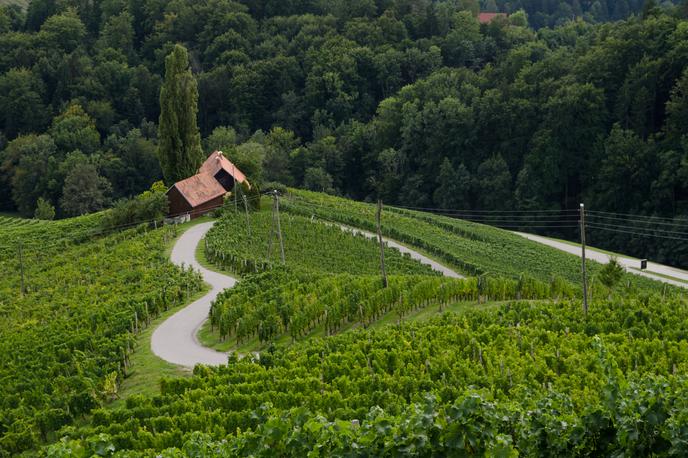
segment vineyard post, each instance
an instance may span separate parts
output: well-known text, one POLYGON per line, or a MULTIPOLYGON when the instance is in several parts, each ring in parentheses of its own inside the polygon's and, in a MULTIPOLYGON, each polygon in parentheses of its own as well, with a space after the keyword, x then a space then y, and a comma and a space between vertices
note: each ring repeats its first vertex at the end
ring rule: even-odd
POLYGON ((279 211, 279 195, 277 190, 274 191, 275 200, 276 216, 277 227, 278 239, 280 244, 281 256, 281 261, 283 265, 285 262, 285 256, 283 240, 281 230, 279 211))
POLYGON ((376 218, 377 234, 380 250, 380 258, 382 279, 384 288, 387 288, 388 284, 386 273, 384 255, 384 243, 382 238, 381 227, 382 200, 378 199, 377 205, 376 218))
POLYGON ((585 220, 585 210, 584 203, 580 203, 580 225, 581 241, 582 255, 581 253, 582 261, 582 271, 583 293, 583 307, 585 315, 587 316, 588 310, 587 284, 586 267, 586 255, 585 251, 586 247, 585 220))
POLYGON ((21 279, 20 288, 21 294, 25 294, 25 287, 24 272, 23 253, 22 246, 22 242, 19 242, 18 250, 20 265, 21 279))

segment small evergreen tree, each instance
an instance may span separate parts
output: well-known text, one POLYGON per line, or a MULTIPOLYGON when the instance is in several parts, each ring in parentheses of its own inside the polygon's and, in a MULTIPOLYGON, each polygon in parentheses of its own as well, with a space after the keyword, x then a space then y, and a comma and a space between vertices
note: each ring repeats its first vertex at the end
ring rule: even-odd
POLYGON ((37 204, 34 216, 35 219, 44 220, 53 220, 55 216, 55 207, 48 201, 42 197, 37 200, 37 204))
POLYGON ((609 262, 602 269, 599 275, 600 282, 609 289, 612 290, 616 284, 620 281, 624 273, 624 269, 615 257, 612 257, 609 262))
POLYGON ((166 67, 165 80, 160 92, 159 142, 158 155, 166 184, 170 184, 195 174, 203 161, 203 155, 197 123, 197 110, 198 94, 197 83, 189 68, 189 64, 187 51, 182 45, 176 45, 173 50, 166 58, 166 67))

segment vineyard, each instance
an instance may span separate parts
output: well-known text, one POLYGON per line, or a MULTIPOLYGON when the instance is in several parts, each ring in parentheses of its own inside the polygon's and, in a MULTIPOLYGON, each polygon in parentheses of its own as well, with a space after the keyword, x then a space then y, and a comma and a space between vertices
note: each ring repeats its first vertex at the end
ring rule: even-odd
POLYGON ((525 277, 518 280, 491 278, 456 279, 452 278, 410 275, 389 277, 388 285, 385 289, 379 276, 355 276, 348 274, 330 275, 296 274, 285 269, 270 272, 249 278, 218 296, 211 309, 210 322, 222 339, 235 338, 237 345, 255 336, 262 343, 269 343, 282 334, 288 333, 293 341, 306 335, 320 325, 324 327, 324 335, 333 335, 347 325, 361 324, 367 327, 387 313, 392 313, 400 320, 409 313, 432 305, 438 306, 438 311, 448 304, 462 301, 481 302, 514 299, 536 299, 573 297, 575 293, 566 282, 557 281, 547 284, 525 277))
POLYGON ((159 397, 130 397, 123 409, 95 409, 91 424, 74 430, 64 429, 65 438, 47 449, 51 456, 70 456, 79 450, 86 457, 100 446, 113 451, 131 451, 125 456, 153 456, 166 449, 162 456, 303 456, 317 449, 317 456, 482 455, 503 456, 553 454, 611 455, 686 454, 686 407, 688 356, 688 304, 679 297, 619 295, 612 301, 596 301, 587 319, 582 318, 579 301, 531 302, 514 301, 491 311, 475 310, 462 315, 443 314, 427 322, 353 331, 326 338, 315 338, 285 349, 272 349, 261 354, 260 359, 230 359, 229 365, 215 369, 198 366, 192 379, 163 379, 159 397))
MULTIPOLYGON (((215 339, 238 346, 256 342, 261 354, 230 355, 228 364, 215 368, 198 365, 190 378, 162 377, 157 395, 134 394, 111 406, 121 382, 130 372, 129 360, 139 331, 156 315, 185 301, 202 286, 198 274, 176 268, 168 262, 166 250, 176 231, 168 227, 155 230, 142 226, 109 235, 99 232, 98 216, 43 223, 3 218, 0 293, 0 456, 39 454, 52 457, 134 456, 465 456, 568 455, 684 455, 688 450, 685 396, 688 390, 688 305, 683 291, 624 274, 616 288, 596 284, 588 316, 582 313, 577 281, 579 260, 497 229, 435 215, 390 208, 383 213, 384 234, 422 249, 471 276, 465 279, 445 278, 407 255, 385 248, 389 284, 385 289, 379 271, 379 247, 375 241, 340 229, 339 223, 374 230, 374 206, 296 190, 284 200, 281 221, 286 263, 282 264, 271 212, 263 209, 247 215, 227 208, 200 248, 211 264, 242 276, 237 286, 221 293, 212 305, 208 324, 215 339), (450 312, 456 304, 471 304, 459 313, 450 312), (411 318, 427 309, 430 313, 422 321, 411 318)), ((593 277, 603 269, 591 262, 593 277)))
POLYGON ((105 237, 94 237, 98 216, 46 223, 3 219, 0 223, 0 237, 3 254, 0 258, 0 408, 0 456, 10 456, 31 449, 52 438, 55 430, 83 419, 91 410, 116 396, 118 385, 126 375, 136 332, 160 312, 181 303, 202 285, 197 274, 173 267, 166 258, 164 241, 172 237, 169 231, 146 232, 145 228, 132 229, 105 237), (78 243, 73 240, 88 237, 90 241, 78 243), (20 242, 22 246, 21 259, 16 249, 20 242))
POLYGON ((43 221, 32 219, 17 218, 0 215, 0 234, 2 238, 0 242, 0 258, 16 257, 20 243, 27 250, 39 251, 57 246, 67 247, 70 243, 83 241, 98 235, 100 231, 98 226, 99 218, 92 216, 85 216, 68 220, 52 221, 43 221))
MULTIPOLYGON (((422 249, 468 275, 486 275, 516 278, 525 273, 541 281, 550 282, 554 278, 561 278, 576 284, 580 282, 580 259, 552 248, 535 243, 504 230, 463 220, 421 212, 387 207, 383 213, 382 222, 382 233, 389 237, 422 249)), ((317 193, 300 190, 290 190, 289 197, 284 200, 284 208, 290 212, 325 221, 333 221, 371 230, 375 230, 375 206, 317 193)), ((628 287, 659 288, 658 283, 627 273, 623 278, 628 287)), ((588 261, 592 279, 599 270, 600 264, 588 261)))
MULTIPOLYGON (((361 235, 355 235, 330 224, 324 224, 296 214, 281 214, 281 227, 285 252, 285 265, 295 271, 330 273, 374 274, 380 271, 379 248, 376 242, 361 235)), ((214 264, 222 268, 238 274, 261 272, 281 264, 280 248, 270 209, 265 209, 251 214, 248 228, 243 212, 235 213, 230 209, 208 233, 205 245, 205 256, 214 264)), ((428 267, 390 248, 385 248, 385 257, 387 269, 390 274, 411 274, 438 275, 428 267)))

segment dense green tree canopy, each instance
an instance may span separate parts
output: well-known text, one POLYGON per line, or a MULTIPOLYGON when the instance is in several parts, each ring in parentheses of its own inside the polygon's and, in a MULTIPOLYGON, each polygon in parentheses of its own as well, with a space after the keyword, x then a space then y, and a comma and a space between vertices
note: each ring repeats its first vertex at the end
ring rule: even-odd
MULTIPOLYGON (((362 200, 382 198, 387 204, 436 207, 464 207, 468 210, 570 210, 583 201, 598 210, 670 217, 688 214, 687 157, 688 30, 685 8, 646 6, 636 0, 564 1, 545 4, 531 1, 363 1, 355 2, 232 0, 158 2, 150 0, 71 2, 33 1, 26 10, 0 7, 0 147, 2 160, 0 206, 32 215, 39 196, 55 204, 58 218, 65 174, 57 172, 69 153, 79 149, 111 184, 113 198, 137 195, 163 176, 167 182, 190 175, 212 149, 222 149, 255 183, 265 180, 329 191, 362 200), (34 172, 21 167, 14 140, 32 135, 49 137, 54 146, 23 162, 38 161, 34 172), (476 13, 493 9, 510 15, 481 25, 476 13), (459 175, 465 177, 453 203, 442 198, 459 175), (625 180, 629 168, 638 171, 625 180)), ((629 241, 623 234, 592 235, 613 247, 625 248, 629 241)), ((665 245, 649 240, 634 242, 640 255, 648 255, 665 245)), ((575 231, 557 230, 552 235, 575 237, 575 231)))

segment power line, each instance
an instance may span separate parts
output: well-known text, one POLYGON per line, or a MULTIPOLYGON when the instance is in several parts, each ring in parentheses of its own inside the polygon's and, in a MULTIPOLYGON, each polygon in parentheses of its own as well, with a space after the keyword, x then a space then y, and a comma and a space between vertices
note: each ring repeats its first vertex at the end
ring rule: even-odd
MULTIPOLYGON (((586 211, 586 213, 591 214, 610 215, 615 216, 632 217, 651 218, 661 220, 671 221, 675 221, 676 217, 671 218, 669 217, 649 216, 639 215, 637 214, 619 213, 600 211, 586 211)), ((681 215, 677 218, 687 218, 681 215)), ((688 222, 688 220, 685 221, 688 222)))
MULTIPOLYGON (((633 222, 643 224, 651 224, 669 226, 688 226, 688 220, 678 221, 673 222, 657 221, 653 221, 654 217, 646 217, 649 219, 633 219, 625 217, 604 216, 590 213, 592 212, 585 212, 592 218, 596 218, 600 219, 627 222, 633 222)), ((641 218, 646 218, 641 216, 637 216, 641 218)))
POLYGON ((587 226, 591 228, 606 231, 636 235, 645 237, 649 237, 667 239, 683 241, 688 242, 688 238, 684 238, 671 236, 667 236, 654 234, 642 233, 618 229, 609 228, 605 227, 601 227, 588 223, 587 226))
POLYGON ((391 205, 392 208, 396 208, 421 211, 433 211, 453 213, 530 213, 557 213, 564 212, 577 214, 579 210, 571 209, 557 209, 535 210, 482 210, 460 209, 448 209, 433 207, 417 207, 398 205, 391 205))
POLYGON ((610 228, 629 229, 633 229, 637 231, 646 231, 657 232, 674 235, 684 236, 688 236, 688 232, 672 231, 661 229, 649 228, 631 227, 605 223, 593 222, 596 225, 610 228))

